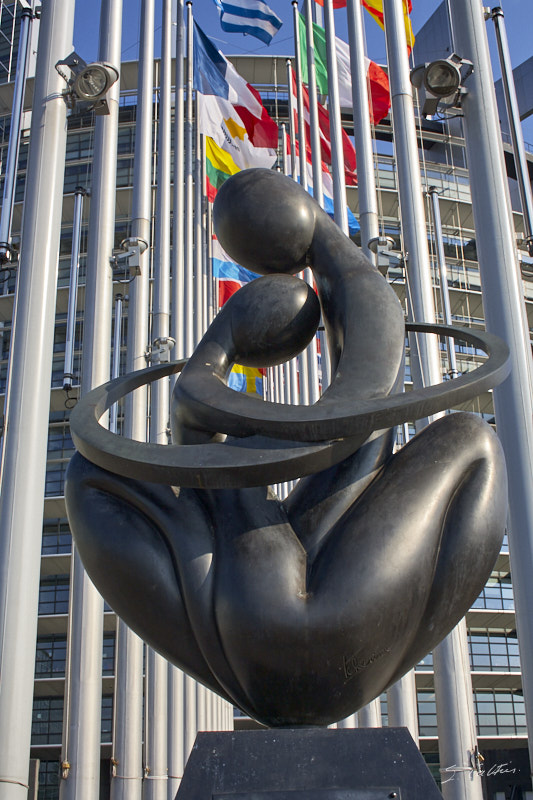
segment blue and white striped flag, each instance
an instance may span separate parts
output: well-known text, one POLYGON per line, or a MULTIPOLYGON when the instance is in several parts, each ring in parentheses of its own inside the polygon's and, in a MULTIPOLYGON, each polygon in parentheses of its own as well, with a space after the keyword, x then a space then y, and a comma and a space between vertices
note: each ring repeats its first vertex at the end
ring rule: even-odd
POLYGON ((219 10, 222 30, 229 32, 238 32, 255 36, 268 45, 281 26, 283 22, 263 0, 214 0, 219 10))

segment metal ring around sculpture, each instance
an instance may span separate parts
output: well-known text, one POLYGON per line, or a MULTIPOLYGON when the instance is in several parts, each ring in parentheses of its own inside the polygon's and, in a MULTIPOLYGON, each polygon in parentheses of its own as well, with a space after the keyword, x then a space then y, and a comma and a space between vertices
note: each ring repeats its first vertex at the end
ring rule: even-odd
POLYGON ((103 384, 81 398, 71 416, 70 422, 73 441, 80 453, 90 461, 103 468, 131 478, 192 488, 233 488, 264 485, 293 479, 322 470, 340 461, 355 450, 350 438, 366 430, 374 431, 433 414, 473 398, 504 380, 509 371, 507 346, 498 338, 486 332, 450 326, 427 324, 406 324, 406 331, 446 335, 463 340, 484 351, 489 356, 482 366, 451 381, 424 388, 361 402, 354 401, 353 413, 338 420, 339 425, 345 428, 342 439, 306 442, 271 439, 264 436, 250 436, 221 443, 186 445, 165 445, 137 442, 112 433, 101 426, 98 421, 112 405, 134 390, 151 382, 181 371, 186 361, 153 366, 103 384))

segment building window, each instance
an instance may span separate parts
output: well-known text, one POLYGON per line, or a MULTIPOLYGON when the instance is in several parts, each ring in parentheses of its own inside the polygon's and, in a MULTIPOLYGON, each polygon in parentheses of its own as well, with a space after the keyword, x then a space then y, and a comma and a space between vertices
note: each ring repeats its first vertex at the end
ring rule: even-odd
POLYGON ((527 735, 526 727, 524 701, 523 696, 517 692, 492 690, 474 692, 474 700, 478 732, 478 736, 513 735, 527 735))
POLYGON ((43 524, 42 551, 42 555, 70 553, 72 548, 72 539, 68 523, 66 519, 45 519, 43 524))
POLYGON ((105 695, 102 697, 101 716, 101 743, 110 743, 112 739, 113 700, 113 695, 105 695))
POLYGON ((104 675, 114 675, 115 657, 115 634, 105 634, 103 641, 103 658, 102 669, 104 675))
POLYGON ((68 575, 57 575, 44 578, 41 582, 39 592, 39 609, 38 613, 41 615, 64 614, 68 612, 69 594, 69 579, 68 575))
POLYGON ((39 779, 38 800, 56 800, 59 796, 59 787, 60 777, 58 760, 50 761, 45 761, 41 760, 39 767, 39 779))
POLYGON ((418 718, 419 732, 420 736, 437 736, 437 727, 436 708, 435 695, 434 691, 420 690, 418 693, 418 718))
POLYGON ((57 462, 49 462, 47 465, 45 485, 45 496, 50 497, 63 496, 64 492, 65 473, 70 459, 57 462))
POLYGON ((66 653, 67 645, 65 636, 59 635, 55 636, 38 637, 37 642, 35 672, 35 678, 48 678, 61 677, 65 675, 66 653))
POLYGON ((31 745, 56 744, 60 744, 62 736, 63 702, 63 697, 45 697, 43 698, 35 698, 33 702, 32 730, 31 741, 31 745))
POLYGON ((472 670, 520 671, 520 661, 517 637, 509 634, 492 632, 477 632, 469 634, 469 649, 471 666, 472 670))
POLYGON ((503 610, 510 610, 514 609, 514 600, 511 579, 510 575, 499 577, 491 577, 475 602, 472 607, 475 608, 481 608, 503 610))

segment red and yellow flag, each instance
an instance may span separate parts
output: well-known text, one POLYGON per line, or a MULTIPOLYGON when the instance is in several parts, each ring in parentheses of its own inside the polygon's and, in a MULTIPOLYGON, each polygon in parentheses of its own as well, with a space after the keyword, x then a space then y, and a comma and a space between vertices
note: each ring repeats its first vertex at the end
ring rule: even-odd
MULTIPOLYGON (((361 0, 363 6, 370 14, 382 29, 384 29, 383 6, 383 0, 361 0)), ((413 33, 409 15, 412 9, 412 4, 411 0, 403 0, 403 8, 405 28, 408 51, 409 55, 415 42, 415 38, 413 33)))
MULTIPOLYGON (((362 4, 383 30, 384 29, 383 6, 383 0, 361 0, 362 4)), ((403 0, 403 7, 408 53, 410 54, 415 41, 410 19, 409 15, 412 9, 412 4, 411 0, 403 0)), ((346 8, 347 0, 333 0, 333 5, 334 9, 346 8)), ((324 5, 324 0, 316 0, 317 3, 322 6, 324 5)))

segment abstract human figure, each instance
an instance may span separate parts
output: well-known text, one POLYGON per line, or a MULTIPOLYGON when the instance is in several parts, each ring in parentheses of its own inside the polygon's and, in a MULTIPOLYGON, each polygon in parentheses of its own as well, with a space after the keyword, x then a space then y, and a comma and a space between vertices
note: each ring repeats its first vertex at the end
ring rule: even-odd
MULTIPOLYGON (((120 441, 101 429, 90 434, 87 415, 104 413, 102 393, 82 400, 71 423, 79 452, 72 460, 66 482, 67 507, 72 530, 86 569, 112 608, 157 651, 258 720, 269 726, 325 725, 349 715, 384 691, 445 637, 469 608, 486 581, 501 545, 506 513, 506 474, 501 447, 490 427, 473 414, 450 414, 432 423, 393 455, 394 423, 442 410, 446 402, 442 387, 401 394, 405 329, 401 307, 386 281, 297 184, 269 170, 250 170, 230 178, 218 194, 214 220, 222 245, 239 263, 265 276, 247 285, 228 301, 185 366, 175 388, 171 420, 174 444, 167 448, 120 441), (321 313, 327 333, 333 372, 330 386, 314 407, 282 406, 232 392, 224 383, 233 363, 266 367, 296 355, 314 335, 321 313), (304 475, 282 503, 265 484, 304 475), (311 264, 319 297, 294 274, 311 264)), ((464 376, 445 389, 455 403, 505 376, 503 348, 494 371, 487 366, 480 379, 464 376)), ((116 398, 120 381, 109 385, 106 406, 116 398)))

